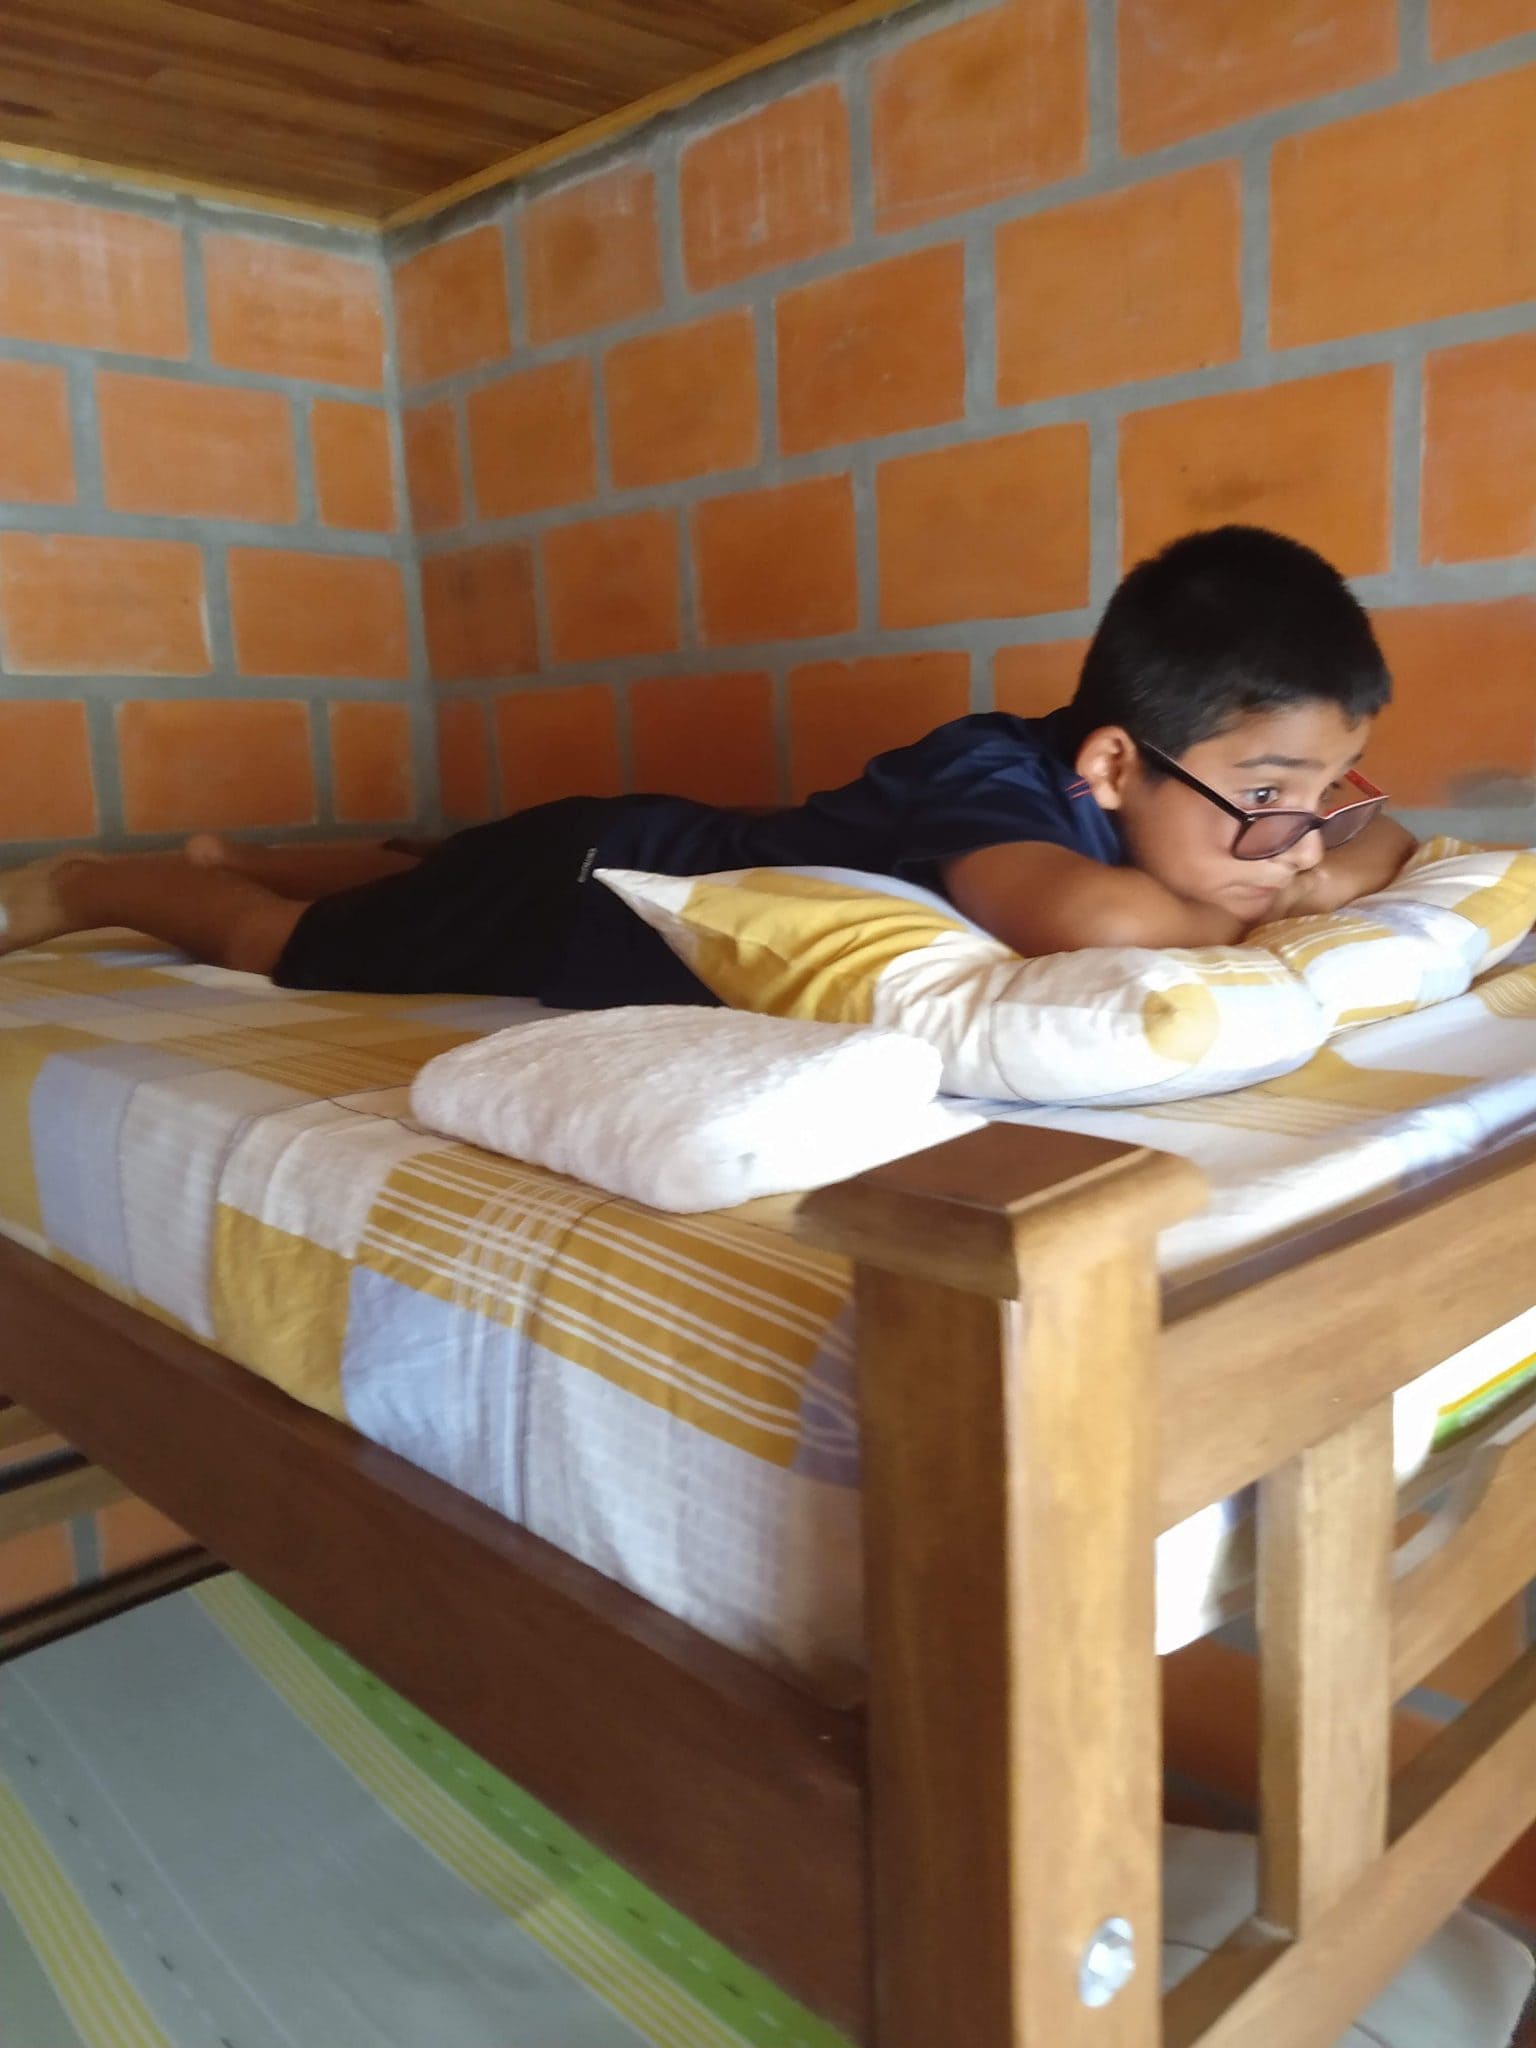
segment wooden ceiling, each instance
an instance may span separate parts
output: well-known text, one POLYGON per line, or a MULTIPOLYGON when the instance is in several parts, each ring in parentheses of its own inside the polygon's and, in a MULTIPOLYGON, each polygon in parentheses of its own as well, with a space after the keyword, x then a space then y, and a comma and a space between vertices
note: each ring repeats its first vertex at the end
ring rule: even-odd
POLYGON ((49 154, 376 222, 426 211, 464 185, 489 184, 853 24, 904 4, 901 0, 566 0, 0 0, 0 155, 49 154))

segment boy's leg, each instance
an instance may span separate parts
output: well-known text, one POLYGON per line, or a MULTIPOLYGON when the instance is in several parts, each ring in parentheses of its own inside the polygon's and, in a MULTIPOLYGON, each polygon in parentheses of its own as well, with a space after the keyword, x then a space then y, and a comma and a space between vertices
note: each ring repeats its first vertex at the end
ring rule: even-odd
POLYGON ((259 973, 271 973, 307 904, 274 893, 246 876, 220 869, 198 870, 177 854, 89 858, 65 856, 0 873, 0 955, 71 932, 125 926, 172 944, 207 963, 259 973))
POLYGON ((228 840, 216 834, 197 834, 186 842, 183 852, 189 865, 243 875, 277 894, 306 902, 411 870, 431 845, 424 841, 417 845, 353 842, 269 847, 228 840))

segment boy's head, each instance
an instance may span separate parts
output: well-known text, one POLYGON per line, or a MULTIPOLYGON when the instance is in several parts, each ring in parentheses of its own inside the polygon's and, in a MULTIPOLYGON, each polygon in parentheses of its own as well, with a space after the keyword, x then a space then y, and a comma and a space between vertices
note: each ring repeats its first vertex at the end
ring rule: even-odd
POLYGON ((1344 778, 1360 757, 1375 716, 1390 698, 1390 678, 1367 616, 1336 571, 1319 554, 1295 541, 1259 528, 1231 526, 1183 537, 1131 571, 1113 595, 1088 651, 1072 708, 1077 767, 1102 807, 1118 812, 1130 860, 1188 901, 1218 903, 1256 921, 1300 869, 1315 865, 1324 849, 1315 831, 1287 850, 1259 860, 1234 857, 1237 821, 1159 764, 1163 756, 1244 812, 1278 809, 1325 814, 1359 794, 1344 778))

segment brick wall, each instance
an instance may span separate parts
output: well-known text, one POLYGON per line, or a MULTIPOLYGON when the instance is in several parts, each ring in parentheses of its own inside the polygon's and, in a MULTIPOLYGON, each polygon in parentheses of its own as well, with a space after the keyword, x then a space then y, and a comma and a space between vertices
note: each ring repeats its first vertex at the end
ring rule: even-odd
POLYGON ((407 821, 417 809, 417 777, 433 772, 419 684, 414 564, 400 502, 388 297, 377 237, 322 232, 173 198, 83 185, 0 166, 0 835, 7 859, 41 843, 100 838, 147 843, 204 821, 281 833, 407 821))
POLYGON ((381 242, 0 167, 0 835, 5 857, 72 838, 148 843, 204 822, 280 835, 389 826, 442 808, 457 822, 567 791, 662 785, 721 800, 766 803, 854 773, 868 753, 968 707, 1044 708, 1067 693, 1083 641, 1125 563, 1180 529, 1238 517, 1281 526, 1330 552, 1376 612, 1400 690, 1370 762, 1409 813, 1506 836, 1536 834, 1536 0, 948 0, 761 74, 615 149, 381 242))
POLYGON ((448 813, 462 820, 569 790, 664 785, 711 798, 767 802, 855 772, 868 753, 968 707, 1044 708, 1066 694, 1084 638, 1125 564, 1179 530, 1239 518, 1280 526, 1329 552, 1376 611, 1400 691, 1370 763, 1410 812, 1531 835, 1536 818, 1536 0, 1010 0, 924 9, 735 88, 604 158, 477 204, 392 245, 407 460, 448 813))

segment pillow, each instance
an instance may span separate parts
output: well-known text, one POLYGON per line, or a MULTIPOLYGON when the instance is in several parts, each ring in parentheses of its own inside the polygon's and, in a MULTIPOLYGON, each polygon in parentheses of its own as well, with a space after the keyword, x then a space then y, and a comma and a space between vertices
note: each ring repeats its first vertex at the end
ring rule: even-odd
POLYGON ((781 1016, 893 1026, 936 1044, 943 1057, 943 1088, 976 1098, 1102 1105, 1141 1103, 1228 1090, 1300 1067, 1322 1042, 1328 1022, 1302 979, 1272 953, 1246 947, 1177 952, 1099 949, 1026 960, 961 917, 942 897, 907 882, 838 870, 761 869, 687 878, 599 868, 596 875, 659 932, 712 992, 730 1005, 781 1016))
POLYGON ((762 869, 687 878, 602 869, 597 875, 665 938, 711 991, 732 1006, 778 1015, 893 1026, 933 1042, 943 1055, 945 1091, 972 1097, 1095 1106, 1133 1105, 1222 1092, 1294 1071, 1335 1031, 1455 996, 1517 945, 1536 917, 1536 852, 1480 850, 1442 838, 1421 847, 1390 888, 1336 913, 1271 925, 1237 947, 1178 951, 1090 950, 1025 960, 963 917, 943 897, 909 882, 836 869, 762 869))
POLYGON ((1536 919, 1536 851, 1477 849, 1455 839, 1438 838, 1420 848, 1390 887, 1331 914, 1276 923, 1252 932, 1245 943, 1269 951, 1298 975, 1326 1015, 1330 1032, 1415 1010, 1463 993, 1475 977, 1495 966, 1517 946, 1536 919))

